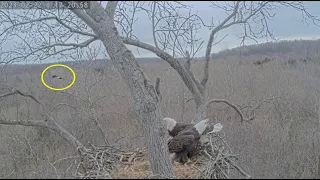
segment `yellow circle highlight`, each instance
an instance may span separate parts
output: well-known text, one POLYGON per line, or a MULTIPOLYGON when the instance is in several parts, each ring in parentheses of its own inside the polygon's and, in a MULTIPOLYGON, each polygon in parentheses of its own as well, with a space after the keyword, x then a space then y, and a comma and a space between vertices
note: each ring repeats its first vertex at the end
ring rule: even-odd
POLYGON ((51 65, 44 69, 41 75, 41 80, 45 87, 46 87, 52 90, 58 91, 65 90, 69 88, 74 84, 76 79, 76 75, 72 68, 69 67, 69 66, 62 64, 55 64, 51 65), (73 76, 73 81, 67 86, 63 88, 54 88, 46 84, 46 82, 44 80, 44 75, 47 70, 53 67, 58 67, 56 66, 60 67, 64 67, 70 70, 73 76))

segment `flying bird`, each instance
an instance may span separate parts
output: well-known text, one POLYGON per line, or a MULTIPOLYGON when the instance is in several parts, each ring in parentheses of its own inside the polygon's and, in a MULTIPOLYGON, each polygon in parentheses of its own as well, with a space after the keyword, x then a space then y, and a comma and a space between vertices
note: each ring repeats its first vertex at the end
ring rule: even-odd
POLYGON ((188 160, 194 153, 197 149, 198 144, 203 133, 209 125, 209 119, 204 119, 206 120, 203 120, 191 127, 186 128, 180 131, 177 135, 172 138, 168 140, 168 146, 169 150, 170 158, 173 163, 174 159, 178 159, 181 163, 186 163, 188 160))
POLYGON ((52 78, 53 78, 64 79, 56 75, 53 75, 52 78))

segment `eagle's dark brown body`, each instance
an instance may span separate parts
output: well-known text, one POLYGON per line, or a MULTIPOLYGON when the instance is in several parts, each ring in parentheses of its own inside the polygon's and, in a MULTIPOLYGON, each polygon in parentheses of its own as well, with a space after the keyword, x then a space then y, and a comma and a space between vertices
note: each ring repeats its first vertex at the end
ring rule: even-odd
MULTIPOLYGON (((172 137, 176 136, 179 132, 183 130, 189 128, 191 128, 196 124, 192 123, 188 123, 176 122, 176 123, 174 127, 171 131, 169 129, 168 132, 171 137, 172 137)), ((211 124, 209 124, 203 134, 207 134, 206 133, 213 130, 213 125, 211 124)), ((172 118, 168 118, 166 119, 170 119, 172 118)), ((171 119, 174 121, 176 120, 171 119)))
POLYGON ((177 123, 173 121, 176 121, 170 118, 169 120, 167 118, 167 124, 170 120, 169 124, 171 124, 169 127, 168 132, 169 130, 169 135, 173 136, 173 138, 169 139, 168 143, 169 153, 175 155, 174 159, 176 159, 180 162, 184 163, 193 155, 194 155, 197 149, 198 143, 199 145, 200 138, 205 130, 209 124, 208 123, 208 119, 201 121, 200 122, 196 124, 186 123, 177 123), (174 123, 174 127, 172 127, 173 125, 174 123))
POLYGON ((187 128, 191 128, 196 124, 188 123, 177 123, 173 130, 171 132, 170 130, 168 131, 170 136, 174 137, 181 131, 187 128))
POLYGON ((193 126, 190 129, 190 127, 186 129, 181 131, 174 137, 168 141, 168 142, 169 153, 176 153, 176 158, 178 162, 185 163, 187 160, 187 158, 191 158, 194 154, 195 155, 197 148, 201 135, 197 133, 197 132, 193 126))

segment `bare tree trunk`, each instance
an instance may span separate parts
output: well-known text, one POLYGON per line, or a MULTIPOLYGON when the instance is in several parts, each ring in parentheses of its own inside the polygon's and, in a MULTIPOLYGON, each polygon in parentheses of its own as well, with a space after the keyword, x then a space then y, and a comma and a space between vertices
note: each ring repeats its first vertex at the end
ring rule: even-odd
POLYGON ((165 137, 167 132, 161 119, 162 119, 159 106, 159 98, 156 93, 155 89, 143 73, 131 51, 128 50, 119 36, 113 21, 114 9, 116 8, 117 2, 109 2, 106 10, 96 3, 91 3, 91 8, 86 11, 78 9, 72 9, 72 11, 88 25, 97 35, 104 45, 113 63, 117 68, 124 79, 129 88, 134 100, 134 106, 139 116, 142 127, 146 140, 150 164, 155 178, 173 178, 173 172, 171 163, 169 159, 169 154, 167 144, 165 137))
POLYGON ((186 104, 185 106, 186 102, 185 104, 185 91, 183 86, 182 85, 182 89, 181 93, 182 97, 182 102, 181 100, 182 106, 181 104, 182 108, 181 117, 181 121, 184 122, 184 118, 185 108, 186 104))
POLYGON ((205 103, 203 101, 200 105, 200 103, 196 104, 196 116, 194 118, 191 122, 191 123, 195 123, 200 121, 204 119, 205 119, 205 111, 202 111, 201 108, 205 103))
POLYGON ((200 97, 201 97, 200 101, 195 101, 196 105, 196 114, 191 122, 191 123, 195 123, 200 121, 206 118, 205 115, 206 115, 204 111, 201 111, 203 106, 204 106, 206 102, 206 98, 205 94, 206 92, 206 88, 204 88, 200 93, 200 97))

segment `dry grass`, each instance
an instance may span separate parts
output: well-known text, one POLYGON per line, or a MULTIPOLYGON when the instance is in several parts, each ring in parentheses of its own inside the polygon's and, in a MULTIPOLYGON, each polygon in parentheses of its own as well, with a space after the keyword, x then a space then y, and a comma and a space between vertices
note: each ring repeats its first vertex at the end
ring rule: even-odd
MULTIPOLYGON (((152 173, 146 152, 144 148, 144 151, 140 151, 140 156, 134 155, 131 153, 128 155, 130 163, 126 162, 122 162, 117 165, 117 170, 112 173, 112 178, 117 179, 142 179, 140 178, 147 179, 152 178, 152 173), (131 156, 131 160, 130 162, 130 158, 131 156)), ((175 162, 172 164, 173 168, 176 178, 181 179, 186 179, 199 178, 200 176, 201 169, 202 167, 195 161, 190 161, 185 165, 175 162)))
MULTIPOLYGON (((152 176, 152 173, 150 168, 149 163, 146 159, 145 161, 133 163, 135 164, 130 166, 126 165, 120 165, 118 168, 118 173, 113 174, 113 178, 118 179, 133 179, 148 178, 152 176)), ((175 175, 177 179, 199 179, 200 175, 200 170, 198 169, 200 168, 195 165, 191 164, 187 165, 183 165, 179 163, 174 162, 173 164, 173 168, 175 175)))
MULTIPOLYGON (((319 119, 320 65, 311 63, 307 64, 299 64, 295 67, 284 66, 282 61, 273 61, 261 66, 256 66, 251 63, 258 58, 217 60, 211 63, 207 94, 208 98, 223 98, 237 104, 241 104, 254 100, 258 101, 269 97, 282 95, 280 100, 262 106, 257 113, 257 118, 251 123, 241 124, 238 115, 232 110, 222 105, 211 105, 206 115, 215 119, 224 125, 223 134, 225 139, 230 145, 234 153, 239 155, 239 161, 246 172, 257 178, 317 178, 318 153, 320 149, 319 119)), ((145 146, 139 130, 138 119, 132 108, 128 90, 118 72, 112 67, 105 69, 103 73, 97 71, 93 68, 85 67, 76 69, 77 81, 73 87, 63 92, 54 92, 44 88, 39 79, 41 71, 10 76, 7 81, 10 85, 37 96, 51 109, 58 103, 67 103, 73 106, 58 106, 50 113, 56 120, 60 124, 86 145, 90 143, 97 145, 114 144, 124 149, 132 149, 145 146)), ((62 158, 74 155, 74 152, 68 144, 54 133, 40 128, 11 126, 0 126, 0 158, 4 163, 0 165, 0 177, 7 178, 56 178, 58 173, 61 177, 70 177, 75 167, 72 160, 63 162, 56 166, 57 174, 50 164, 62 158)), ((155 82, 156 76, 161 76, 161 89, 163 96, 161 107, 163 116, 168 116, 181 121, 187 122, 192 118, 195 112, 195 105, 193 101, 182 103, 192 97, 175 71, 169 68, 168 64, 155 64, 142 67, 147 74, 151 81, 155 82)), ((39 106, 24 98, 15 96, 0 100, 0 117, 10 119, 39 119, 43 117, 42 112, 38 112, 39 106)), ((115 177, 143 177, 149 173, 148 165, 146 161, 138 162, 124 170, 124 166, 119 167, 122 171, 115 177)), ((183 178, 187 176, 197 176, 196 169, 179 165, 174 165, 177 178, 183 178)), ((197 77, 202 77, 202 64, 195 64, 192 68, 197 77)), ((0 93, 8 91, 7 84, 0 82, 0 93)))

